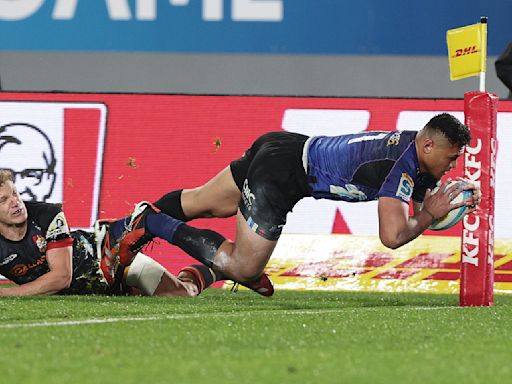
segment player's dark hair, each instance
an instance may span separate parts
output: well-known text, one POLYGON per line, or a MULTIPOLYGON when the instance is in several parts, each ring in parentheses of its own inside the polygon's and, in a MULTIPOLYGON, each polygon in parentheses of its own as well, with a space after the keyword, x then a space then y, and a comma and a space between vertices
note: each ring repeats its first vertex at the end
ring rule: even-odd
POLYGON ((451 145, 455 145, 462 147, 469 144, 471 139, 471 135, 470 131, 466 125, 465 125, 452 115, 447 113, 443 113, 433 117, 426 125, 425 128, 440 132, 447 138, 451 145))
POLYGON ((0 185, 4 184, 5 182, 10 181, 14 182, 14 178, 12 173, 10 170, 4 169, 0 169, 0 185))

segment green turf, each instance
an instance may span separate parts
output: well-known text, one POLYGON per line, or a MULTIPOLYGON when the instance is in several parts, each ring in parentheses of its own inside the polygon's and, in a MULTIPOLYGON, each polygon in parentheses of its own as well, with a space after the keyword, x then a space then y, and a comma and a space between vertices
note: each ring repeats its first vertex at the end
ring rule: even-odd
POLYGON ((512 334, 510 322, 512 315, 512 296, 496 296, 496 306, 489 308, 459 308, 457 296, 443 295, 278 291, 273 298, 265 299, 246 291, 235 293, 222 290, 211 290, 196 298, 70 297, 0 298, 0 362, 2 383, 285 383, 503 383, 511 381, 512 334), (50 325, 56 322, 68 322, 109 318, 109 323, 50 325))

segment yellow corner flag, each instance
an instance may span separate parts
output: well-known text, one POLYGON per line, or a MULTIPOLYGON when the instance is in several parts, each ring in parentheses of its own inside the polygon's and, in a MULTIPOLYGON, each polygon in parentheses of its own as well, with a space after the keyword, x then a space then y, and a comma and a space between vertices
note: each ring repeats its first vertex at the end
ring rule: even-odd
POLYGON ((472 76, 476 76, 486 71, 486 55, 487 33, 487 18, 482 18, 481 23, 479 23, 447 31, 447 37, 448 53, 450 72, 450 78, 452 81, 472 76))

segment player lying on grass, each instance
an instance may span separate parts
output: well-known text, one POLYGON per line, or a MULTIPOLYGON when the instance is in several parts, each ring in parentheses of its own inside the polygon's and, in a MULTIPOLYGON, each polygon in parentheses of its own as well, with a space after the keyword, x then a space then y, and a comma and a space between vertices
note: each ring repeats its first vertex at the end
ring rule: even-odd
POLYGON ((461 190, 457 184, 446 189, 449 181, 445 181, 436 193, 430 192, 445 174, 456 166, 457 160, 471 138, 469 129, 452 115, 445 113, 434 117, 419 131, 366 132, 332 137, 321 136, 311 137, 289 132, 268 133, 257 139, 241 158, 236 160, 205 184, 197 188, 170 192, 152 205, 147 203, 138 205, 137 224, 119 243, 120 258, 130 260, 153 235, 166 239, 214 270, 218 279, 230 278, 265 296, 273 295, 272 283, 263 272, 280 236, 287 215, 299 200, 307 196, 352 202, 378 200, 379 238, 385 246, 395 249, 414 239, 426 230, 433 220, 445 216, 451 209, 464 205, 471 206, 470 213, 481 201, 481 190, 468 180, 461 190), (192 227, 184 223, 194 218, 227 217, 236 215, 236 241, 230 241, 214 231, 192 227), (463 189, 474 191, 470 198, 457 204, 450 203, 463 189), (411 201, 415 212, 409 216, 409 206, 411 201))
POLYGON ((183 269, 176 277, 154 260, 140 253, 131 258, 129 263, 121 264, 118 254, 115 250, 116 240, 115 233, 119 239, 126 227, 130 227, 133 216, 116 221, 100 221, 96 223, 94 233, 79 230, 70 232, 64 214, 59 205, 46 203, 23 202, 13 182, 12 172, 0 169, 0 273, 18 285, 13 287, 0 288, 0 296, 18 296, 48 294, 131 294, 181 296, 196 296, 215 280, 213 272, 204 265, 194 265, 183 269))

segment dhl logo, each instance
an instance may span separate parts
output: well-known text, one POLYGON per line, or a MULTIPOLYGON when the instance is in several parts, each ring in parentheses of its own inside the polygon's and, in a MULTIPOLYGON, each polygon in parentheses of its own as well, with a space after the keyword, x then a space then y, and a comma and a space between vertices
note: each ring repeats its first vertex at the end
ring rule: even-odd
POLYGON ((469 46, 464 48, 458 49, 457 48, 454 55, 452 55, 452 58, 455 58, 467 55, 479 53, 480 51, 475 44, 474 46, 469 46))

